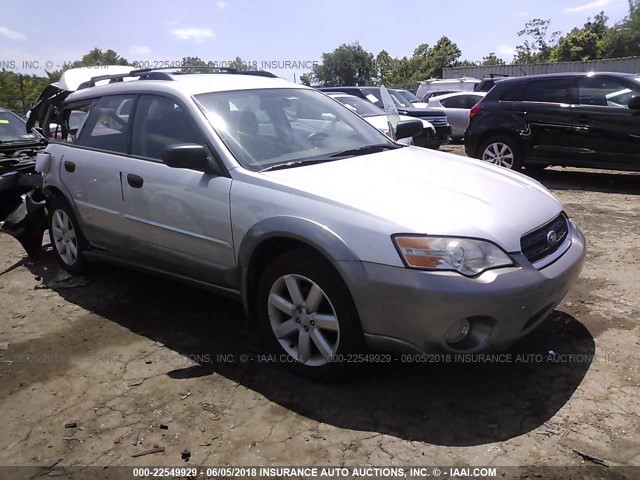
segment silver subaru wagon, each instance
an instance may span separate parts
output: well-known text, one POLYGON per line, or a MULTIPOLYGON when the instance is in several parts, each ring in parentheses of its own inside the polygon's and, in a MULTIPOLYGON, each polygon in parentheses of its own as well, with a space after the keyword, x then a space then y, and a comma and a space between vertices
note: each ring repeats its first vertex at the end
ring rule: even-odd
MULTIPOLYGON (((140 70, 96 77, 79 85, 58 106, 56 128, 61 130, 36 161, 49 197, 49 230, 55 253, 63 267, 74 274, 84 271, 90 261, 109 261, 158 273, 241 300, 249 317, 257 323, 268 348, 304 373, 330 378, 341 373, 345 356, 369 349, 386 351, 474 353, 505 348, 537 327, 560 302, 580 273, 585 256, 585 238, 555 197, 536 181, 514 172, 474 160, 400 144, 377 130, 355 113, 321 92, 258 72, 225 71, 195 74, 154 70, 140 70)), ((416 134, 414 120, 395 125, 396 139, 416 134)))

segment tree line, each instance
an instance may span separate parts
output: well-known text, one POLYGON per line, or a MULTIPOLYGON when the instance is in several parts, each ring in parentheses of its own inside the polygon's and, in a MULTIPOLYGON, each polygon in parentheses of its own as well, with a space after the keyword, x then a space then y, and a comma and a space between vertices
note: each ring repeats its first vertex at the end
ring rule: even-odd
MULTIPOLYGON (((411 57, 394 58, 384 50, 375 55, 365 50, 359 43, 343 44, 331 52, 323 53, 321 61, 312 70, 300 76, 300 81, 306 85, 319 86, 367 85, 382 84, 398 88, 414 88, 419 81, 430 78, 442 78, 444 68, 461 66, 492 65, 501 65, 506 63, 492 51, 478 61, 461 60, 462 53, 457 44, 444 35, 432 47, 424 42, 415 48, 411 57)), ((611 25, 603 11, 582 25, 565 34, 551 30, 551 20, 538 18, 527 21, 518 34, 523 42, 515 48, 513 63, 521 64, 551 62, 596 60, 640 55, 640 0, 628 0, 629 10, 625 18, 611 25)), ((58 80, 65 69, 99 65, 134 65, 111 49, 104 51, 95 47, 79 60, 68 64, 62 70, 47 72, 44 76, 30 75, 4 70, 0 71, 0 106, 21 114, 25 114, 46 86, 58 80)), ((198 57, 184 57, 181 62, 194 70, 220 66, 215 62, 202 60, 198 57)), ((252 69, 250 65, 237 58, 224 66, 243 70, 252 69)))
MULTIPOLYGON (((414 88, 419 81, 431 78, 442 78, 444 68, 454 67, 504 65, 506 62, 491 52, 478 61, 461 60, 462 53, 459 46, 446 36, 442 36, 433 46, 424 43, 417 46, 411 57, 394 58, 384 50, 375 55, 365 50, 359 43, 343 44, 333 51, 322 55, 322 61, 313 70, 301 76, 301 81, 307 85, 330 86, 382 84, 398 88, 414 88)), ((608 19, 603 10, 581 27, 576 27, 564 35, 558 31, 551 31, 551 20, 538 18, 527 21, 518 35, 523 41, 516 47, 512 63, 521 64, 553 62, 598 60, 640 55, 640 0, 628 0, 629 11, 625 19, 608 26, 608 19)))

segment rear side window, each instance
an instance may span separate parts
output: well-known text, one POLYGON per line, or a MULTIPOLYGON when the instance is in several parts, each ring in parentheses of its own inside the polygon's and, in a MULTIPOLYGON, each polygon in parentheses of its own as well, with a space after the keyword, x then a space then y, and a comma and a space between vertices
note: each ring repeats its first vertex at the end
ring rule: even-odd
POLYGON ((481 100, 482 96, 472 95, 460 95, 458 96, 451 97, 441 100, 440 102, 444 107, 449 108, 453 108, 470 109, 481 100))
POLYGON ((570 85, 567 79, 561 78, 548 78, 550 79, 536 80, 527 82, 522 95, 522 101, 540 102, 549 103, 571 103, 570 85))
POLYGON ((82 146, 105 150, 117 153, 128 153, 129 147, 128 143, 129 131, 129 115, 121 113, 126 103, 134 101, 135 97, 131 96, 118 95, 102 97, 91 109, 86 119, 81 125, 77 134, 76 144, 82 146))

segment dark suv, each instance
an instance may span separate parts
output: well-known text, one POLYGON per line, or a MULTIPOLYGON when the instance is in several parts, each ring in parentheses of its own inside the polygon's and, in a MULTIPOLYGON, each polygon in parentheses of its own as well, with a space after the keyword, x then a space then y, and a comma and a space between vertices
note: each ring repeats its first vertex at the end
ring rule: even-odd
POLYGON ((468 156, 517 170, 524 166, 533 169, 552 165, 629 170, 640 170, 640 75, 616 73, 565 73, 501 79, 470 112, 470 123, 465 135, 465 149, 468 156))
MULTIPOLYGON (((416 139, 414 136, 414 145, 436 149, 449 142, 449 138, 451 134, 451 128, 447 119, 446 113, 439 109, 415 108, 408 100, 390 90, 391 96, 395 104, 399 114, 409 116, 420 118, 431 123, 435 130, 435 136, 416 139)), ((366 86, 345 86, 341 87, 324 87, 317 89, 324 92, 336 92, 347 93, 364 99, 383 109, 383 104, 380 92, 380 87, 366 86)))

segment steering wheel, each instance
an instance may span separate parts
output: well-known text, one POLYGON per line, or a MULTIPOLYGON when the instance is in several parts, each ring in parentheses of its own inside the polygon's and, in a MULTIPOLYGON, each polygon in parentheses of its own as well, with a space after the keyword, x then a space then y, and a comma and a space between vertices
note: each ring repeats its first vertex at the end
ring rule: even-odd
POLYGON ((307 135, 306 140, 310 142, 318 142, 324 140, 330 136, 325 132, 321 131, 317 131, 307 135))

